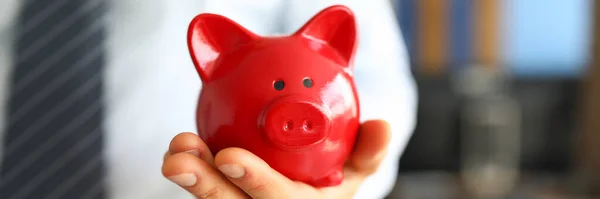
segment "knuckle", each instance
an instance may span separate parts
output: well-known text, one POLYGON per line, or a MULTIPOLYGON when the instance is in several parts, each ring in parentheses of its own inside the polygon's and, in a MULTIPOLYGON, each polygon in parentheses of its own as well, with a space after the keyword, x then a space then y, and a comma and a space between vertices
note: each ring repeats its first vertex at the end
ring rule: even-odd
POLYGON ((251 184, 248 189, 249 192, 256 193, 263 193, 267 191, 271 186, 273 182, 269 180, 267 181, 265 181, 258 183, 251 184))
POLYGON ((198 199, 222 199, 223 197, 223 190, 219 187, 215 186, 202 193, 197 196, 198 199))
POLYGON ((167 158, 171 156, 169 155, 171 155, 169 151, 165 152, 165 154, 163 156, 163 161, 166 161, 167 158))

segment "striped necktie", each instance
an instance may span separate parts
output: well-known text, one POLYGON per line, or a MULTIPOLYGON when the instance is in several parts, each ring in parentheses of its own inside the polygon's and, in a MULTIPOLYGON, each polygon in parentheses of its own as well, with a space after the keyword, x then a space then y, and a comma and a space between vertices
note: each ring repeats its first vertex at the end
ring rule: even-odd
POLYGON ((106 9, 105 0, 27 0, 22 3, 22 8, 17 22, 14 65, 8 111, 7 131, 2 134, 5 138, 0 177, 0 199, 55 199, 64 198, 71 199, 106 198, 103 181, 104 171, 102 148, 103 142, 101 120, 103 116, 102 107, 102 77, 104 61, 104 17, 106 9))

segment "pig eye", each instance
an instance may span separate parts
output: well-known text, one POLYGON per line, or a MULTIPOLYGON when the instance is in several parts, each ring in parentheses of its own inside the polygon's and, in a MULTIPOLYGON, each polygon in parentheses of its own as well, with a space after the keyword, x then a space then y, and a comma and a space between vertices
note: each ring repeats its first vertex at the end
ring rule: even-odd
POLYGON ((280 90, 284 89, 285 84, 283 80, 278 80, 274 82, 273 86, 275 90, 280 90))
POLYGON ((307 88, 311 88, 313 85, 313 81, 309 78, 304 78, 303 81, 303 85, 307 88))

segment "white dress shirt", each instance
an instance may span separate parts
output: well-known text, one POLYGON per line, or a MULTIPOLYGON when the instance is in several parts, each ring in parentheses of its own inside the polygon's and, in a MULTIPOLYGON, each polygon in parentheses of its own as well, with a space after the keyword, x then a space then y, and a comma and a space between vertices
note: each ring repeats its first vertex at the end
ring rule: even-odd
MULTIPOLYGON (((187 192, 164 178, 161 173, 162 157, 174 135, 186 131, 195 132, 195 109, 201 83, 191 61, 186 43, 186 34, 189 22, 196 15, 203 12, 217 13, 230 18, 257 34, 267 35, 292 33, 323 8, 343 1, 323 0, 234 0, 230 1, 216 0, 155 0, 151 1, 133 0, 111 0, 109 24, 108 63, 105 80, 107 93, 106 115, 106 156, 109 165, 108 176, 109 194, 111 199, 183 199, 192 198, 187 192)), ((389 152, 380 170, 363 184, 355 198, 384 198, 394 186, 399 158, 411 135, 415 123, 416 107, 416 90, 409 68, 407 54, 390 2, 386 0, 352 0, 342 2, 355 12, 359 29, 359 45, 355 61, 356 79, 361 105, 361 120, 384 119, 391 123, 393 134, 389 152)), ((0 0, 0 142, 5 128, 9 80, 13 57, 12 45, 16 18, 22 0, 0 0)))

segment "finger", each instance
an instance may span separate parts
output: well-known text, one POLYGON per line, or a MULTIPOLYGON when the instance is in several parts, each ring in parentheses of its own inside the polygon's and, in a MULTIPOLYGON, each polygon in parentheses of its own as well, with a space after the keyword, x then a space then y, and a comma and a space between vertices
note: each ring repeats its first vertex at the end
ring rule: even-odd
MULTIPOLYGON (((171 156, 173 155, 168 151, 166 152, 165 153, 163 157, 163 162, 164 162, 171 156)), ((192 152, 187 152, 189 153, 197 157, 199 156, 195 153, 193 152, 192 152)))
POLYGON ((363 182, 366 176, 361 173, 357 173, 355 169, 348 167, 344 167, 344 180, 338 186, 326 187, 319 189, 322 198, 352 198, 355 194, 358 188, 363 182))
POLYGON ((295 184, 290 180, 278 172, 271 168, 268 164, 258 157, 251 153, 243 149, 237 148, 228 148, 220 151, 215 158, 215 164, 233 183, 239 187, 254 199, 263 199, 290 198, 286 194, 300 187, 294 187, 295 184))
POLYGON ((357 172, 369 175, 375 172, 383 159, 387 151, 387 147, 391 137, 390 127, 388 123, 382 120, 371 120, 363 123, 360 128, 354 151, 350 158, 350 162, 352 166, 357 172))
POLYGON ((167 158, 163 165, 162 170, 163 175, 168 179, 186 190, 197 198, 230 198, 234 199, 241 198, 248 198, 246 194, 221 175, 222 174, 211 165, 191 154, 187 153, 176 153, 167 158))
POLYGON ((168 150, 167 153, 166 151, 163 157, 163 162, 166 161, 167 158, 171 156, 171 154, 168 150))
POLYGON ((214 158, 210 150, 201 138, 197 135, 193 133, 185 132, 186 133, 181 133, 175 136, 171 141, 169 147, 169 152, 171 155, 176 153, 187 152, 192 154, 211 164, 214 162, 214 158))

